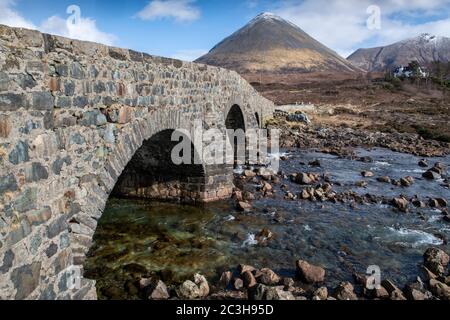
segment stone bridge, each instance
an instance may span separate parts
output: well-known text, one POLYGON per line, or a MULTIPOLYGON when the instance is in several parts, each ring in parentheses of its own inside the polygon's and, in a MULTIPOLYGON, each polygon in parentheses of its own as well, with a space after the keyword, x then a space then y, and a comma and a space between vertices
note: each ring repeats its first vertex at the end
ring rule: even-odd
POLYGON ((35 31, 0 26, 0 299, 96 299, 95 282, 82 277, 82 268, 86 253, 90 247, 97 224, 110 194, 182 201, 212 201, 229 197, 232 190, 232 168, 225 166, 187 165, 175 166, 168 159, 168 152, 173 144, 170 139, 173 130, 181 128, 190 130, 195 120, 200 119, 206 128, 243 128, 257 128, 273 110, 273 104, 259 95, 252 87, 235 72, 213 67, 153 56, 143 53, 43 34, 35 31), (70 287, 72 274, 81 273, 81 281, 70 287))

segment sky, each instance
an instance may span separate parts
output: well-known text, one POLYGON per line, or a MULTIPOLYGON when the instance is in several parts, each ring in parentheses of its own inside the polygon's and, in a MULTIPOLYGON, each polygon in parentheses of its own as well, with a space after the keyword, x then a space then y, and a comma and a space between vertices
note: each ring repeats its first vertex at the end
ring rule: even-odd
POLYGON ((450 37, 450 0, 274 0, 107 0, 0 0, 0 24, 35 29, 48 33, 132 49, 152 54, 192 61, 209 51, 213 46, 243 26, 261 12, 271 12, 294 23, 315 38, 341 55, 346 57, 359 48, 365 48, 386 45, 424 33, 450 37))

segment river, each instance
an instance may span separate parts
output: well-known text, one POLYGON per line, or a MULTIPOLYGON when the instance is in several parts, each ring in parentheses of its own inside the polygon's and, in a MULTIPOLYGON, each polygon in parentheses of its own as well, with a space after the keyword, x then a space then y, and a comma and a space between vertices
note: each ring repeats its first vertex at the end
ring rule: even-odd
MULTIPOLYGON (((232 269, 241 263, 270 268, 284 276, 294 276, 296 259, 303 259, 323 267, 327 270, 326 285, 332 287, 342 280, 351 280, 354 272, 365 272, 369 265, 377 265, 381 269, 382 277, 403 284, 417 276, 423 253, 429 246, 437 246, 449 253, 450 247, 446 241, 450 236, 450 223, 444 221, 440 210, 433 208, 414 208, 407 214, 401 213, 389 204, 353 204, 284 199, 285 192, 279 187, 284 183, 293 194, 298 194, 303 188, 287 179, 283 179, 279 184, 272 184, 276 193, 270 198, 259 196, 252 181, 245 186, 256 195, 251 213, 237 212, 233 199, 199 207, 139 200, 110 199, 98 226, 85 266, 87 276, 96 280, 100 298, 139 298, 135 290, 129 288, 129 283, 137 276, 146 276, 156 273, 168 284, 176 284, 191 278, 193 274, 198 272, 204 275, 212 282, 216 282, 222 271, 232 269), (264 227, 272 232, 275 236, 265 244, 258 244, 255 237, 264 227)), ((383 149, 359 150, 357 156, 372 158, 371 162, 356 161, 316 152, 294 151, 285 154, 286 160, 280 162, 281 170, 287 175, 298 172, 315 172, 328 175, 335 192, 352 190, 362 195, 369 194, 393 198, 401 194, 410 198, 416 195, 426 201, 428 196, 444 198, 450 203, 450 190, 442 185, 443 181, 429 181, 420 177, 425 170, 417 165, 420 158, 383 149), (415 178, 414 184, 408 188, 379 182, 375 178, 386 175, 396 180, 409 175, 415 178), (374 177, 362 178, 361 173, 364 169, 374 172, 374 177), (354 183, 361 180, 369 182, 367 187, 357 187, 354 183), (316 159, 320 161, 321 167, 312 167, 307 164, 316 159)), ((426 159, 430 165, 439 161, 449 166, 450 157, 426 159)))

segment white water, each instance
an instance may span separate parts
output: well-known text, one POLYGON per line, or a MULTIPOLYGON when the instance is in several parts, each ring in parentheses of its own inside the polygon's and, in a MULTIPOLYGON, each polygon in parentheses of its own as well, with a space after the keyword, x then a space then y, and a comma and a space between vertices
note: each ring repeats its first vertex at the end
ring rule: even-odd
POLYGON ((246 240, 245 239, 241 247, 254 246, 258 244, 258 240, 257 242, 255 234, 250 233, 246 235, 248 236, 247 237, 246 240))
POLYGON ((435 236, 423 231, 404 228, 397 228, 390 227, 386 228, 395 236, 402 240, 395 243, 404 246, 410 246, 414 248, 424 245, 442 245, 443 241, 435 236))

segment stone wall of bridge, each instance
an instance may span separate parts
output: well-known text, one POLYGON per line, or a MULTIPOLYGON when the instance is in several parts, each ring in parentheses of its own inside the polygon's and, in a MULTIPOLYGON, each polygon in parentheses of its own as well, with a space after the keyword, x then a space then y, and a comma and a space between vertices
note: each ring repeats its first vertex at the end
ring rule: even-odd
MULTIPOLYGON (((206 127, 225 129, 225 119, 232 106, 237 105, 242 111, 247 129, 254 127, 273 111, 273 104, 256 93, 254 89, 235 72, 213 67, 153 56, 138 52, 44 34, 34 31, 0 26, 0 299, 96 299, 95 282, 82 277, 82 267, 100 216, 108 198, 129 162, 146 141, 162 131, 181 128, 190 129, 195 119, 201 119, 206 127), (73 274, 81 276, 81 280, 70 286, 73 274)), ((199 198, 212 200, 227 197, 232 187, 229 173, 222 168, 210 168, 202 166, 203 179, 208 188, 199 189, 199 198)))

